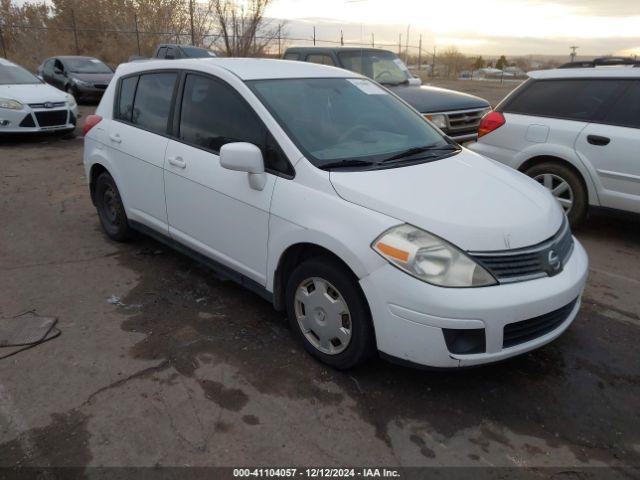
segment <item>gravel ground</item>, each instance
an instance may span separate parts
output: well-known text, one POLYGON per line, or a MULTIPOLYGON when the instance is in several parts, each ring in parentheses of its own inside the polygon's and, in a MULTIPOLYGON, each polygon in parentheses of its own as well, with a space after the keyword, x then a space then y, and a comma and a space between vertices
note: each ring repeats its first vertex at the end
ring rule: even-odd
POLYGON ((577 466, 640 466, 640 358, 637 351, 640 325, 640 227, 636 220, 597 215, 575 232, 590 254, 591 268, 583 306, 574 324, 560 339, 539 350, 501 364, 463 371, 427 372, 400 367, 378 360, 351 372, 339 373, 314 362, 293 340, 283 318, 259 297, 218 277, 187 258, 145 237, 127 244, 112 243, 103 235, 89 198, 82 167, 82 138, 41 137, 0 143, 0 317, 11 317, 27 310, 59 318, 60 337, 0 362, 0 466, 314 465, 463 466, 555 466, 571 473, 577 466))

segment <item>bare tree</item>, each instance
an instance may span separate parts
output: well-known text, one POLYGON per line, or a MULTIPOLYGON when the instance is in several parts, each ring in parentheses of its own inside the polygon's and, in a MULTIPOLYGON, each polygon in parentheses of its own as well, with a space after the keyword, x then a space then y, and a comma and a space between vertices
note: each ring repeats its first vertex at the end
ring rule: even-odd
POLYGON ((438 56, 438 60, 445 66, 446 70, 446 77, 452 77, 450 76, 456 77, 458 73, 464 66, 466 62, 466 57, 454 46, 449 46, 438 56))
POLYGON ((218 37, 214 39, 214 43, 226 56, 245 57, 260 56, 264 54, 271 44, 277 40, 282 31, 282 24, 273 24, 264 17, 265 10, 273 0, 249 0, 242 2, 235 0, 209 0, 213 14, 215 27, 218 31, 218 37))

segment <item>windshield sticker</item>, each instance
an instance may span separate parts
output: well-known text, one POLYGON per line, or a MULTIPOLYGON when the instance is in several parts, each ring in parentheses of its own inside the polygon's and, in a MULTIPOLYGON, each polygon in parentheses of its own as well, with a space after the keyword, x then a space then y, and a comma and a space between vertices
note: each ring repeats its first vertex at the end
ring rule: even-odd
POLYGON ((358 88, 363 92, 369 95, 384 95, 388 93, 385 90, 368 80, 362 79, 346 79, 351 83, 358 88))
POLYGON ((405 71, 408 71, 408 68, 401 59, 397 58, 392 61, 399 67, 399 68, 405 71))
POLYGON ((97 59, 91 59, 90 62, 99 64, 100 62, 101 64, 101 61, 97 59))

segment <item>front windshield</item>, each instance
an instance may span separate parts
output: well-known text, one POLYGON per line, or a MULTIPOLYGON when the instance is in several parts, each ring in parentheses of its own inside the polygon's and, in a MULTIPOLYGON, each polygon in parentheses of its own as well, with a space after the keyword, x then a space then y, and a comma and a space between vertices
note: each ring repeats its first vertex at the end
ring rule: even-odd
POLYGON ((367 50, 363 50, 357 51, 350 51, 340 52, 338 55, 343 65, 346 69, 360 73, 382 84, 389 85, 396 85, 407 83, 411 77, 407 68, 400 58, 392 52, 367 50))
POLYGON ((182 49, 186 56, 190 58, 198 58, 215 57, 214 53, 208 50, 199 47, 183 46, 182 49))
POLYGON ((386 90, 368 79, 324 78, 258 80, 247 82, 254 91, 309 160, 319 167, 340 161, 358 163, 391 160, 393 156, 405 151, 420 147, 443 148, 452 146, 443 136, 419 115, 386 90))
POLYGON ((96 74, 107 74, 112 73, 112 70, 104 63, 97 59, 65 59, 64 62, 68 70, 73 73, 96 74))
POLYGON ((7 62, 2 62, 0 65, 0 85, 37 84, 42 83, 37 77, 29 72, 25 69, 17 65, 7 62))

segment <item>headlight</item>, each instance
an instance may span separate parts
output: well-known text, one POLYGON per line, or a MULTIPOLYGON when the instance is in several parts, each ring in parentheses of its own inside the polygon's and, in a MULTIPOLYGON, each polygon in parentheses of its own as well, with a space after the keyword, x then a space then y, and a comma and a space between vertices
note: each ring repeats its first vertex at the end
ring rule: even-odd
POLYGON ((430 114, 423 115, 439 128, 442 129, 446 129, 447 127, 447 123, 445 115, 441 114, 430 115, 430 114))
POLYGON ((389 262, 409 274, 428 283, 445 287, 476 287, 493 285, 497 284, 493 276, 459 249, 440 238, 413 226, 406 224, 390 228, 374 241, 372 248, 389 262))
POLYGON ((76 85, 80 86, 84 86, 87 87, 92 85, 88 82, 79 79, 73 78, 73 80, 72 80, 76 85))
POLYGON ((23 104, 18 101, 12 99, 0 98, 0 108, 16 110, 20 110, 23 108, 23 104))
POLYGON ((67 94, 66 96, 66 100, 70 108, 74 108, 77 104, 75 99, 72 94, 67 94))

